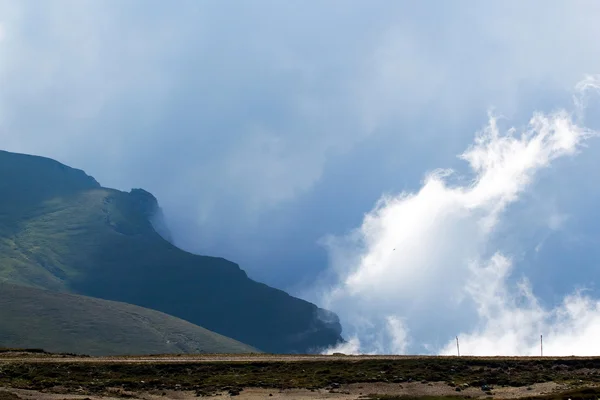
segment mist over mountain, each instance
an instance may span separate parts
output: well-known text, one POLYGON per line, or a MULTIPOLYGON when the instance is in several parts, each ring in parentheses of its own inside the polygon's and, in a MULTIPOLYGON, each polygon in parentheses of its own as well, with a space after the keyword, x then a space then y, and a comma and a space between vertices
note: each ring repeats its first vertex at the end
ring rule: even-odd
POLYGON ((314 352, 341 341, 341 328, 336 316, 307 302, 290 296, 286 293, 249 279, 237 264, 221 258, 194 255, 176 248, 155 230, 157 214, 160 210, 156 198, 145 190, 135 189, 127 193, 101 187, 97 181, 83 172, 42 157, 0 152, 0 259, 0 278, 6 282, 63 292, 67 292, 133 304, 167 313, 267 352, 282 353, 303 353, 314 352))

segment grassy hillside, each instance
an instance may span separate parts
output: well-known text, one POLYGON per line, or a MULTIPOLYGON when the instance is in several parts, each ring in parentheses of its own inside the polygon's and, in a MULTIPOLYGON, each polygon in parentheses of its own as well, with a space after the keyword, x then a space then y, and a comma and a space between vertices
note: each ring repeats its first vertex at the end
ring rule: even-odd
POLYGON ((48 351, 98 355, 146 354, 183 353, 248 353, 257 351, 251 347, 166 314, 128 304, 13 285, 0 283, 0 347, 35 348, 42 348, 48 351))
POLYGON ((150 221, 158 207, 155 197, 141 189, 128 193, 103 188, 92 178, 81 172, 43 158, 0 152, 0 226, 0 280, 60 291, 76 293, 134 304, 168 313, 268 352, 307 352, 334 344, 341 340, 341 329, 336 316, 309 303, 252 280, 235 264, 224 259, 194 255, 181 250, 162 238, 155 230, 150 221))

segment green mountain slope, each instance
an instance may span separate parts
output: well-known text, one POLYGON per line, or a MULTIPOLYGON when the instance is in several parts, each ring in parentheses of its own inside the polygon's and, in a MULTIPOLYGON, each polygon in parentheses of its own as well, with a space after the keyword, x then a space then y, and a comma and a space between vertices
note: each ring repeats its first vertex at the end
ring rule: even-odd
POLYGON ((257 351, 249 346, 163 313, 128 304, 2 283, 0 287, 0 347, 27 348, 43 348, 48 351, 57 352, 72 352, 82 354, 99 355, 202 353, 248 353, 257 351))
POLYGON ((139 189, 127 193, 101 187, 95 180, 82 172, 45 158, 0 152, 0 275, 0 279, 17 283, 130 303, 168 313, 268 352, 282 353, 297 352, 305 353, 341 342, 341 330, 337 316, 305 301, 290 296, 284 292, 251 280, 237 265, 221 258, 194 255, 178 249, 159 235, 150 222, 158 207, 156 200, 151 194, 139 189))

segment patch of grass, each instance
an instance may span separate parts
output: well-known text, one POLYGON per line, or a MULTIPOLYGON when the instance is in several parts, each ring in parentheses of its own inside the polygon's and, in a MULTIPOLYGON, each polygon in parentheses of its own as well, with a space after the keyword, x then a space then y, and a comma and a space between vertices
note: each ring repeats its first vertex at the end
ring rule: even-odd
MULTIPOLYGON (((229 362, 200 362, 186 361, 184 356, 181 362, 140 363, 112 362, 108 359, 91 360, 91 362, 57 362, 53 361, 35 362, 2 362, 0 357, 0 386, 35 389, 39 390, 60 386, 68 388, 84 388, 90 393, 101 393, 110 388, 121 388, 125 390, 176 389, 195 390, 200 393, 209 393, 231 388, 257 387, 279 389, 300 388, 317 389, 332 385, 370 382, 443 381, 473 386, 490 385, 498 386, 503 382, 509 382, 508 386, 526 386, 536 383, 552 381, 565 383, 582 381, 579 386, 597 384, 600 380, 599 375, 585 366, 600 363, 600 359, 514 359, 432 357, 397 359, 358 359, 323 361, 269 361, 267 356, 265 361, 229 362)), ((572 400, 591 400, 596 394, 595 389, 580 389, 568 393, 572 400)), ((543 398, 550 400, 566 400, 570 397, 554 395, 543 398)), ((459 399, 464 397, 454 396, 449 399, 459 399)))
POLYGON ((523 397, 518 400, 597 400, 600 396, 600 389, 597 387, 584 387, 586 388, 581 388, 559 392, 545 395, 524 397, 523 397))
POLYGON ((371 394, 363 397, 363 398, 369 400, 465 400, 465 397, 457 396, 420 396, 422 397, 414 396, 408 396, 386 395, 371 394))
MULTIPOLYGON (((520 400, 598 400, 600 396, 600 389, 596 388, 584 388, 582 389, 572 390, 545 395, 525 397, 518 398, 520 400)), ((420 397, 416 396, 394 395, 385 395, 371 394, 363 397, 364 399, 369 400, 464 400, 469 399, 469 397, 455 396, 424 396, 420 397)))
MULTIPOLYGON (((27 287, 0 283, 0 344, 24 348, 36 345, 55 352, 103 355, 180 353, 258 353, 256 349, 182 320, 156 311, 128 304, 62 293, 58 293, 27 287)), ((46 354, 42 349, 29 349, 26 354, 46 354)), ((16 349, 0 348, 0 354, 14 353, 16 349)))

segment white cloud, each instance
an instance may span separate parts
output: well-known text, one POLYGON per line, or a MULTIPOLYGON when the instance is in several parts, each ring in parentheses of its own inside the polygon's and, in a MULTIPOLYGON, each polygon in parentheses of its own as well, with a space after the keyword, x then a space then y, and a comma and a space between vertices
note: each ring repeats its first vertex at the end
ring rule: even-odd
POLYGON ((360 340, 355 335, 354 337, 347 339, 346 342, 334 347, 327 349, 323 352, 324 354, 331 355, 335 353, 341 353, 351 355, 353 355, 361 353, 361 347, 360 340))
MULTIPOLYGON (((487 265, 482 266, 474 264, 470 265, 470 273, 465 289, 467 296, 474 301, 477 309, 478 323, 483 324, 485 328, 473 334, 458 334, 462 350, 461 354, 468 355, 532 355, 539 354, 539 334, 545 332, 542 328, 542 320, 544 316, 544 312, 533 295, 526 281, 520 282, 514 292, 510 292, 506 284, 512 263, 502 254, 495 254, 489 261, 487 265), (537 354, 535 350, 535 343, 538 343, 537 354)), ((455 354, 455 342, 451 342, 440 352, 444 354, 455 354)))
MULTIPOLYGON (((432 348, 431 340, 444 342, 476 321, 485 322, 483 333, 465 337, 467 352, 501 351, 510 354, 524 354, 530 350, 529 338, 541 330, 545 315, 527 285, 521 284, 515 296, 506 289, 511 264, 506 257, 494 249, 494 229, 505 214, 507 206, 516 202, 531 185, 537 172, 547 167, 558 158, 573 155, 595 133, 573 122, 582 102, 576 102, 575 113, 560 110, 550 114, 535 113, 524 130, 511 129, 501 133, 494 117, 490 117, 489 125, 477 135, 474 142, 460 157, 468 163, 474 175, 471 182, 450 184, 453 171, 441 170, 429 174, 418 192, 383 197, 374 209, 366 215, 361 226, 345 237, 329 237, 326 242, 338 282, 324 298, 325 305, 340 314, 346 333, 357 338, 362 352, 404 352, 407 342, 419 342, 410 349, 432 348), (389 321, 401 321, 404 327, 396 333, 389 321), (487 344, 500 340, 500 347, 492 348, 487 344), (406 338, 407 329, 415 335, 406 338)), ((578 86, 580 100, 594 85, 578 86)), ((590 302, 577 300, 578 307, 588 310, 590 302)), ((561 221, 550 221, 551 227, 557 228, 561 221)))
MULTIPOLYGON (((543 354, 550 356, 591 355, 598 354, 600 347, 597 338, 600 333, 600 301, 584 295, 580 290, 566 297, 561 304, 551 310, 542 307, 532 292, 528 280, 521 280, 512 291, 507 281, 512 267, 510 260, 498 253, 484 266, 474 266, 466 290, 477 305, 478 323, 474 329, 459 334, 462 355, 519 355, 528 356, 541 355, 540 335, 543 335, 544 343, 543 354)), ((450 341, 439 353, 448 355, 456 353, 454 341, 450 341)))
MULTIPOLYGON (((384 320, 383 329, 374 334, 370 332, 368 341, 370 346, 370 350, 366 351, 358 333, 346 340, 346 342, 324 350, 324 354, 342 353, 355 355, 358 354, 376 354, 388 352, 395 354, 405 354, 410 344, 409 332, 403 320, 395 316, 389 316, 384 320)), ((371 329, 376 326, 365 320, 361 322, 371 325, 371 329)))
MULTIPOLYGON (((423 167, 413 160, 428 165, 451 147, 455 153, 487 105, 493 103, 511 118, 522 102, 537 104, 573 85, 585 72, 600 70, 600 42, 589 39, 600 37, 600 9, 596 0, 575 2, 505 1, 500 4, 457 1, 451 5, 438 1, 365 3, 358 1, 336 1, 316 6, 309 2, 235 1, 213 3, 181 0, 176 7, 161 1, 68 0, 48 2, 0 0, 0 14, 7 34, 0 48, 0 145, 6 150, 45 155, 85 170, 105 185, 125 189, 141 186, 153 192, 161 202, 177 243, 190 251, 221 255, 240 261, 252 274, 273 267, 259 278, 268 280, 282 269, 274 259, 250 261, 255 253, 272 254, 272 236, 288 237, 292 231, 310 224, 310 209, 332 207, 336 200, 322 188, 340 185, 342 168, 347 176, 365 176, 352 184, 369 199, 385 189, 402 187, 404 179, 423 167), (397 185, 391 184, 388 171, 403 162, 403 174, 397 185), (543 84, 544 91, 530 97, 521 95, 543 84)), ((339 216, 322 222, 337 232, 344 219, 356 211, 344 203, 339 216)), ((320 233, 312 232, 301 240, 311 244, 320 233)), ((290 268, 279 276, 293 275, 290 268)))
POLYGON ((568 220, 569 219, 569 215, 568 214, 560 213, 556 213, 549 216, 547 224, 549 229, 550 228, 552 231, 556 231, 561 229, 568 220))

